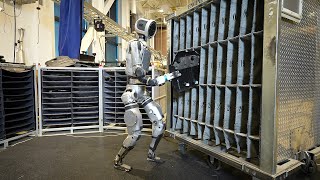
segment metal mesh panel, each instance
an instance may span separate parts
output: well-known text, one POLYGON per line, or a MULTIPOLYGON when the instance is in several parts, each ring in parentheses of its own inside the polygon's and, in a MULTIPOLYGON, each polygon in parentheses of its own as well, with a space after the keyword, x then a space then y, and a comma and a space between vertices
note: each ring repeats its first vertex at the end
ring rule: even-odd
POLYGON ((280 58, 278 66, 278 103, 279 107, 278 112, 278 161, 293 157, 296 152, 300 150, 306 150, 320 144, 320 109, 319 105, 320 95, 320 79, 319 38, 320 34, 319 27, 319 15, 320 3, 316 0, 305 0, 303 4, 303 18, 300 24, 294 23, 283 20, 281 23, 280 46, 280 58))
POLYGON ((183 51, 196 50, 200 55, 200 63, 199 86, 187 91, 174 96, 172 102, 172 120, 171 126, 172 130, 188 135, 192 138, 203 140, 204 143, 211 144, 222 145, 230 152, 245 154, 246 158, 256 158, 259 153, 259 138, 261 91, 263 23, 264 2, 260 0, 245 0, 241 1, 233 0, 221 0, 206 5, 173 20, 172 39, 172 48, 173 56, 179 51, 183 51))

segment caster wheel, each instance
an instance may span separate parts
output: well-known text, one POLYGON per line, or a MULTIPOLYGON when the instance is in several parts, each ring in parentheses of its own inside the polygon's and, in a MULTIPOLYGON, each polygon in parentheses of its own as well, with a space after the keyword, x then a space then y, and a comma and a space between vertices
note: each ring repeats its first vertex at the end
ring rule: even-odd
POLYGON ((178 148, 180 153, 182 154, 186 154, 186 144, 184 143, 179 143, 179 148, 178 148))
POLYGON ((221 163, 222 162, 217 159, 209 155, 208 156, 207 162, 209 166, 209 168, 210 166, 213 170, 218 171, 222 168, 221 163))
MULTIPOLYGON (((302 168, 303 172, 307 174, 312 174, 316 173, 317 169, 317 165, 316 162, 311 160, 308 165, 303 165, 302 168)), ((304 160, 301 161, 305 163, 306 163, 306 162, 305 158, 304 160)))

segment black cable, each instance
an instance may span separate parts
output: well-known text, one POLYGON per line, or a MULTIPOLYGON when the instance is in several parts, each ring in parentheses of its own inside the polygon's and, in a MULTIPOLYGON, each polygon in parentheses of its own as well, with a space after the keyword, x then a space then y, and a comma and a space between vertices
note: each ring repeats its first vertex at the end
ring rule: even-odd
POLYGON ((14 8, 14 47, 13 51, 14 55, 14 61, 13 61, 15 64, 16 60, 16 55, 15 51, 16 47, 16 0, 13 0, 14 8))
POLYGON ((38 34, 37 39, 37 44, 39 44, 40 34, 40 9, 41 11, 39 0, 38 1, 38 5, 36 9, 37 9, 38 13, 38 29, 37 29, 38 31, 37 34, 38 32, 37 36, 38 34))

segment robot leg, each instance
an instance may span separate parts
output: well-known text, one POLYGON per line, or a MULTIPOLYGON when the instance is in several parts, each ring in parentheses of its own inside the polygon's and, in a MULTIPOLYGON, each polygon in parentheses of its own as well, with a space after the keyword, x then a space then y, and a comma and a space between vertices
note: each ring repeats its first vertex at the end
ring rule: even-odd
POLYGON ((127 126, 128 135, 126 139, 125 139, 121 148, 116 156, 114 160, 114 167, 117 169, 124 171, 129 171, 133 168, 127 165, 122 163, 122 162, 124 158, 129 152, 129 151, 133 149, 136 143, 139 139, 141 135, 142 125, 142 116, 139 110, 139 107, 137 103, 133 102, 130 103, 125 105, 125 109, 124 120, 127 126))
POLYGON ((163 120, 163 114, 160 105, 155 102, 149 97, 149 98, 145 100, 142 104, 143 107, 147 113, 149 118, 152 123, 152 140, 149 147, 148 155, 147 160, 151 161, 160 162, 160 158, 155 156, 155 151, 163 135, 163 133, 165 129, 165 123, 163 120))

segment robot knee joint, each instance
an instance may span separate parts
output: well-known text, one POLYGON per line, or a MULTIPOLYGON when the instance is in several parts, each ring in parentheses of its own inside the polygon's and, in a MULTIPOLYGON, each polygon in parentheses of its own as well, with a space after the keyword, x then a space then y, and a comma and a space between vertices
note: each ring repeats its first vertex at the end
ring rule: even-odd
POLYGON ((133 141, 138 141, 140 139, 141 135, 142 134, 135 134, 130 137, 133 141))
POLYGON ((161 107, 155 102, 151 100, 148 103, 148 101, 142 104, 142 105, 147 113, 149 117, 152 122, 157 122, 162 120, 164 116, 163 115, 161 107))
POLYGON ((163 130, 165 125, 164 124, 162 121, 160 121, 156 123, 156 126, 158 130, 163 130))
POLYGON ((165 123, 164 125, 163 121, 157 121, 159 122, 155 122, 153 128, 153 136, 157 137, 158 136, 162 134, 163 134, 163 133, 165 129, 165 123))
POLYGON ((124 116, 124 120, 127 126, 130 127, 135 125, 138 121, 142 119, 142 116, 138 108, 138 105, 136 104, 132 104, 134 105, 129 105, 125 107, 126 110, 124 116))
POLYGON ((136 93, 132 90, 128 90, 122 94, 121 99, 124 104, 127 105, 134 103, 135 103, 136 95, 136 93))
POLYGON ((123 145, 125 146, 123 147, 129 147, 127 148, 131 147, 134 147, 136 143, 140 138, 141 137, 141 133, 140 131, 138 132, 133 133, 135 134, 129 135, 128 136, 125 140, 123 145))

